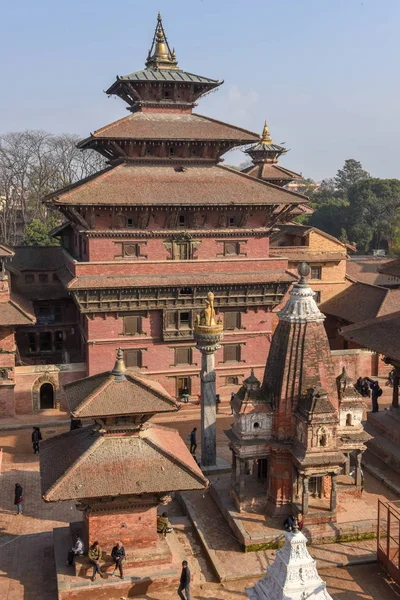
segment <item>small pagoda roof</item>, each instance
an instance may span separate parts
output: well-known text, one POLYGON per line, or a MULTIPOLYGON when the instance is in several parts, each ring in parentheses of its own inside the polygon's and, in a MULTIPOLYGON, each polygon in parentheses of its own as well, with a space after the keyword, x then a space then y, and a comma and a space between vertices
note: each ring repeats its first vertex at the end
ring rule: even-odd
POLYGON ((181 205, 194 206, 228 206, 283 205, 307 203, 309 199, 302 195, 254 178, 234 169, 220 165, 206 166, 190 166, 158 165, 154 166, 124 162, 110 167, 80 181, 46 196, 45 202, 56 205, 127 206, 177 206, 181 205))
POLYGON ((302 468, 320 467, 333 466, 339 466, 345 463, 346 461, 345 455, 341 451, 323 452, 307 452, 297 446, 293 449, 292 454, 302 468))
POLYGON ((178 490, 196 490, 204 489, 208 482, 195 462, 188 452, 185 442, 180 438, 178 431, 157 425, 147 424, 136 434, 123 436, 103 435, 90 426, 52 437, 41 444, 41 487, 44 501, 74 500, 172 492, 178 490))
POLYGON ((108 94, 113 94, 113 88, 117 82, 123 81, 130 82, 135 81, 139 82, 164 81, 168 82, 189 83, 209 84, 216 88, 224 82, 222 81, 198 75, 178 69, 157 69, 148 68, 123 76, 117 76, 116 82, 105 92, 108 94))
POLYGON ((158 382, 142 375, 126 370, 122 357, 122 351, 119 350, 116 366, 113 370, 74 381, 64 386, 68 409, 75 418, 118 416, 144 414, 149 415, 158 413, 175 412, 179 410, 178 405, 158 382))
POLYGON ((400 289, 391 289, 359 282, 355 282, 338 294, 320 305, 319 307, 322 312, 344 320, 350 323, 354 323, 370 319, 392 313, 400 308, 400 289))
POLYGON ((12 248, 4 244, 0 244, 0 258, 11 258, 13 257, 15 253, 12 248))
POLYGON ((400 362, 400 344, 399 340, 400 320, 400 310, 388 315, 368 320, 344 327, 339 332, 345 339, 366 348, 384 355, 388 357, 396 362, 400 362))
POLYGON ((327 393, 321 388, 317 386, 314 388, 310 388, 306 394, 299 399, 297 409, 298 414, 303 416, 309 421, 313 420, 314 415, 317 419, 329 415, 337 418, 337 412, 331 401, 327 398, 327 393))
POLYGON ((277 181, 281 181, 290 182, 296 180, 301 180, 303 179, 302 175, 285 168, 275 163, 257 163, 257 164, 246 167, 242 172, 253 177, 270 181, 276 180, 277 181))
POLYGON ((77 278, 70 279, 68 284, 66 277, 62 280, 70 290, 87 289, 105 289, 118 288, 169 287, 195 285, 205 286, 214 285, 262 284, 275 283, 292 283, 296 280, 295 276, 283 270, 249 271, 222 273, 214 272, 189 274, 183 273, 175 273, 155 274, 103 276, 99 275, 87 276, 81 276, 77 278))
POLYGON ((0 302, 0 326, 23 325, 31 325, 36 323, 36 319, 32 303, 24 297, 12 292, 10 299, 6 302, 0 302))
POLYGON ((258 135, 250 131, 198 114, 184 114, 168 112, 136 112, 94 132, 91 136, 78 144, 78 148, 83 148, 94 140, 101 139, 144 140, 169 140, 220 141, 225 140, 234 141, 245 144, 255 140, 258 135))

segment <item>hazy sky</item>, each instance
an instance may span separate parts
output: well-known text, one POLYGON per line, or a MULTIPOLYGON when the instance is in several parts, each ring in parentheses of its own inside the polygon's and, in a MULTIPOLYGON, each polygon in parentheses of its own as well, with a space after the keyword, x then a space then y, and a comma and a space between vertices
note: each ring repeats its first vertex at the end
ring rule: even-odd
MULTIPOLYGON (((86 137, 89 132, 128 114, 121 99, 108 98, 103 92, 115 79, 116 74, 123 75, 143 68, 155 25, 158 10, 162 11, 164 25, 170 44, 175 47, 180 68, 194 73, 224 80, 224 85, 199 103, 198 112, 259 132, 266 117, 274 142, 285 142, 290 151, 282 161, 286 166, 317 180, 334 175, 346 158, 357 158, 371 174, 378 177, 400 177, 399 143, 400 139, 400 84, 399 69, 400 47, 400 0, 240 0, 23 0, 0 0, 2 23, 0 39, 0 132, 41 129, 56 133, 73 132, 86 137)), ((242 153, 234 152, 224 156, 227 163, 237 163, 244 160, 242 153)))

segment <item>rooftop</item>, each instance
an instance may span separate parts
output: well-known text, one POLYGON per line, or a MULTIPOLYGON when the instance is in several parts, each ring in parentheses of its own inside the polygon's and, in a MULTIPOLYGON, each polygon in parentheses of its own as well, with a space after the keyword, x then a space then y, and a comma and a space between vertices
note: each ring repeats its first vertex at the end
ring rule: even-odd
POLYGON ((308 199, 301 194, 291 192, 260 180, 255 179, 229 167, 219 166, 190 166, 186 167, 162 166, 148 166, 141 164, 122 164, 108 168, 63 189, 48 195, 44 200, 55 205, 115 205, 124 206, 137 205, 160 206, 183 205, 193 206, 282 205, 307 203, 308 199))
POLYGON ((399 278, 399 285, 400 283, 400 258, 396 258, 396 259, 388 261, 378 266, 378 270, 379 274, 386 275, 390 277, 391 282, 393 277, 399 278))
POLYGON ((383 286, 400 285, 400 269, 396 268, 396 263, 398 259, 392 261, 386 258, 371 257, 363 258, 354 257, 346 263, 346 273, 352 280, 374 285, 383 286), (398 276, 399 280, 395 280, 398 276))
POLYGON ((347 340, 355 343, 362 347, 372 350, 400 362, 400 345, 399 341, 400 319, 400 311, 376 318, 367 320, 341 328, 339 333, 347 340))
POLYGON ((301 175, 274 163, 259 163, 245 168, 242 172, 247 174, 253 177, 263 179, 270 181, 271 180, 291 182, 291 181, 296 180, 302 179, 301 175))
POLYGON ((395 289, 393 290, 377 286, 356 282, 351 285, 341 292, 320 305, 319 307, 322 312, 344 320, 350 323, 355 323, 376 317, 392 313, 400 308, 400 290, 395 289))
POLYGON ((186 114, 167 112, 136 112, 94 132, 91 136, 77 145, 83 149, 93 138, 98 139, 167 140, 229 140, 244 143, 252 142, 257 138, 257 134, 242 128, 232 125, 198 114, 186 114))
POLYGON ((10 270, 22 272, 27 271, 51 271, 56 270, 63 265, 63 261, 62 248, 59 246, 43 247, 39 246, 18 246, 14 248, 15 255, 10 266, 10 270))
POLYGON ((41 483, 43 498, 47 501, 71 500, 172 492, 178 490, 204 489, 208 482, 189 453, 184 442, 180 437, 177 431, 152 424, 147 424, 135 435, 106 436, 95 430, 90 426, 52 437, 41 444, 41 483))
POLYGON ((12 292, 10 300, 0 303, 0 326, 19 325, 30 325, 36 323, 36 319, 31 302, 22 296, 12 292))

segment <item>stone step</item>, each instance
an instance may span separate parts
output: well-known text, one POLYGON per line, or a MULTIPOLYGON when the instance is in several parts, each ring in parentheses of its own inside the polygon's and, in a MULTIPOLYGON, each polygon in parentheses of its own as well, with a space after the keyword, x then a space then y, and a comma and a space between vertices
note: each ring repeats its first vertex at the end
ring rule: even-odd
POLYGON ((375 428, 368 424, 366 429, 369 434, 373 436, 367 443, 367 447, 369 451, 382 460, 393 469, 400 472, 400 446, 384 435, 378 432, 375 428))
POLYGON ((400 444, 400 410, 385 410, 375 413, 369 412, 367 416, 367 421, 365 425, 366 432, 370 433, 370 428, 373 428, 373 435, 377 432, 395 444, 400 444))
POLYGON ((400 496, 400 477, 399 473, 393 469, 368 449, 363 455, 362 463, 364 469, 373 475, 377 479, 386 485, 391 491, 400 496))

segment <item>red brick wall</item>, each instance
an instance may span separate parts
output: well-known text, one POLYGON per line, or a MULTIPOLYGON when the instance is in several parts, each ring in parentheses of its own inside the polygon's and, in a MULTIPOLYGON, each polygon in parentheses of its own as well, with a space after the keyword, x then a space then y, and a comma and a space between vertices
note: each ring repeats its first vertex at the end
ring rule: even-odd
POLYGON ((0 327, 0 369, 5 368, 7 373, 4 379, 0 377, 0 418, 11 417, 15 415, 14 398, 14 391, 15 373, 14 369, 15 365, 15 349, 14 332, 12 328, 0 327))
POLYGON ((127 553, 130 549, 153 547, 157 544, 157 528, 156 524, 157 516, 157 506, 147 508, 143 507, 128 511, 123 510, 110 513, 98 513, 93 510, 85 520, 89 545, 96 540, 98 541, 103 550, 110 554, 113 547, 117 541, 121 541, 127 553))
POLYGON ((352 349, 348 350, 333 350, 331 353, 336 375, 340 374, 344 366, 350 376, 355 382, 358 377, 373 376, 386 376, 392 367, 385 365, 377 354, 364 349, 352 349))

